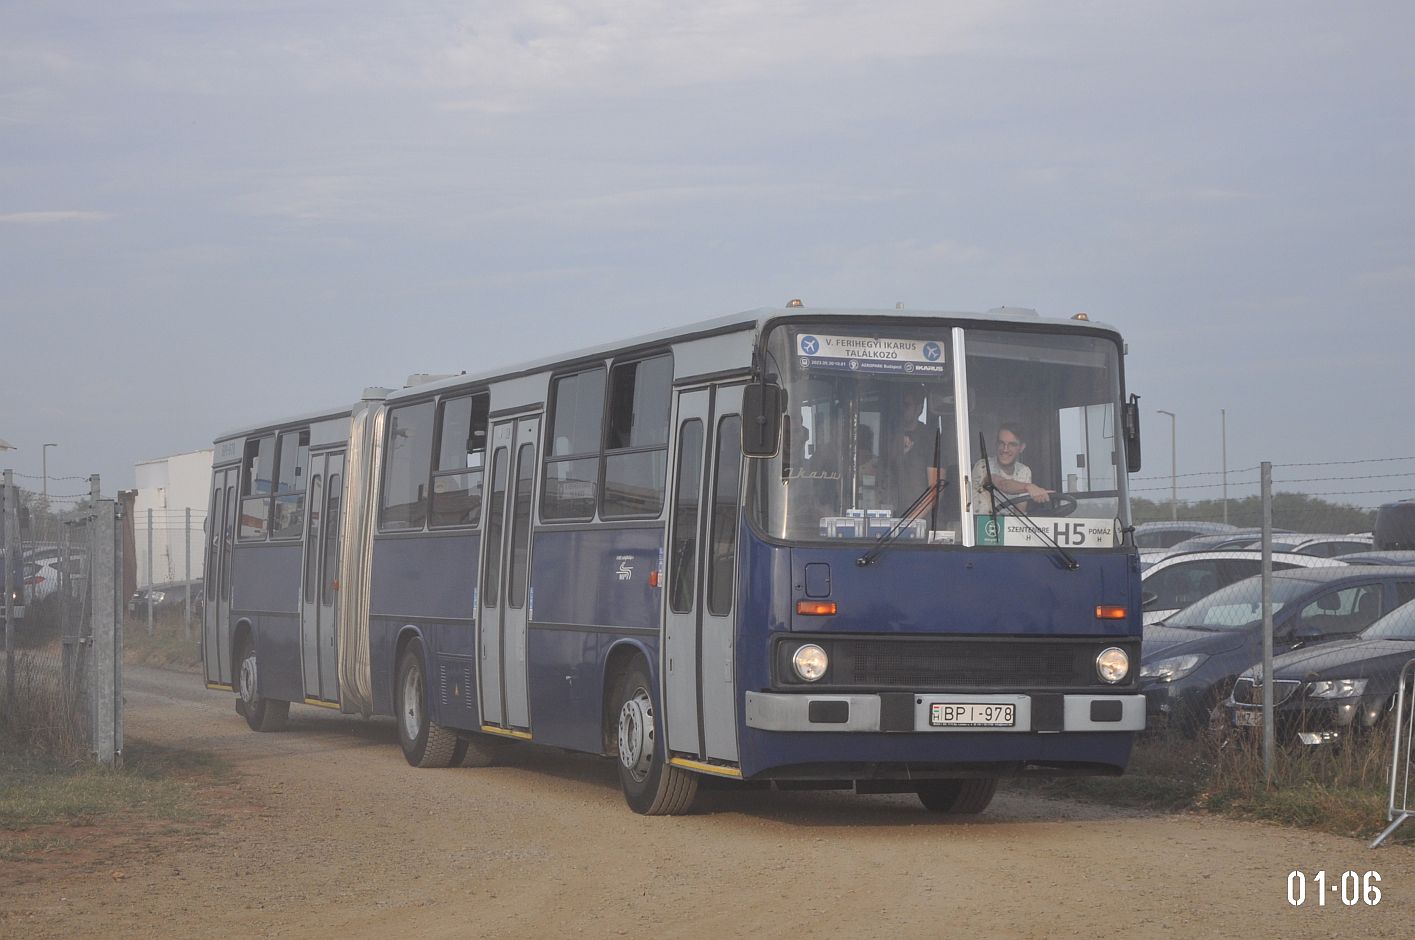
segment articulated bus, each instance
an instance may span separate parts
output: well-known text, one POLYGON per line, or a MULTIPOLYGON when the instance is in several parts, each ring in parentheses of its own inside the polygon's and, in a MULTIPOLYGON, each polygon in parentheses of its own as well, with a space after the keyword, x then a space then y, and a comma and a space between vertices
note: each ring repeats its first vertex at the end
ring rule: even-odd
POLYGON ((1122 337, 1083 316, 1058 321, 1011 307, 984 314, 808 310, 795 302, 498 371, 431 379, 398 390, 370 389, 353 405, 240 430, 215 440, 202 652, 208 686, 236 692, 237 710, 256 731, 283 728, 291 703, 394 718, 404 755, 413 766, 485 765, 517 740, 613 757, 630 808, 645 815, 686 813, 704 777, 777 787, 913 793, 933 812, 980 812, 1003 776, 1121 773, 1145 714, 1136 683, 1141 631, 1139 570, 1127 505, 1126 472, 1139 468, 1138 406, 1125 398, 1122 337))

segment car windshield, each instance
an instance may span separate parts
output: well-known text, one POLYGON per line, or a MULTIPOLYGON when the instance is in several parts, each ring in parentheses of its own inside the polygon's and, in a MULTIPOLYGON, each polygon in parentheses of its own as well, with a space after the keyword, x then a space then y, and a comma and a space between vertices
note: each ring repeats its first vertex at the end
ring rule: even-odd
POLYGON ((763 532, 787 540, 868 540, 897 527, 903 539, 941 544, 1043 546, 1021 523, 1014 525, 1004 499, 998 502, 999 519, 979 485, 983 464, 978 438, 982 433, 995 482, 1025 480, 1044 491, 1020 506, 1049 533, 1066 529, 1057 540, 1068 548, 1111 548, 1118 542, 1124 511, 1123 447, 1118 443, 1119 361, 1117 344, 1104 336, 968 329, 934 323, 865 323, 843 320, 825 323, 784 322, 773 327, 767 340, 767 368, 784 388, 786 404, 779 455, 756 461, 748 504, 763 532), (960 382, 956 360, 960 348, 966 358, 966 383, 960 382), (945 486, 937 501, 926 496, 937 483, 945 486), (963 384, 967 413, 956 404, 963 384))
MULTIPOLYGON (((1262 620, 1262 576, 1254 576, 1221 589, 1179 611, 1164 621, 1166 626, 1186 627, 1216 631, 1242 629, 1262 620)), ((1288 603, 1302 596, 1312 588, 1312 583, 1303 579, 1274 578, 1272 584, 1272 611, 1274 616, 1288 603)))
POLYGON ((1415 641, 1415 600, 1397 608, 1378 620, 1359 635, 1364 639, 1394 639, 1415 641))

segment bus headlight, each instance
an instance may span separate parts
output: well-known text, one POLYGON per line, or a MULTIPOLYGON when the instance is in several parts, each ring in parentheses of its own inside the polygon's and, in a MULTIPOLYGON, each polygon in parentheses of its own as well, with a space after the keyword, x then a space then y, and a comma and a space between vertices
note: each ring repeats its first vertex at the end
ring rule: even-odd
POLYGON ((804 681, 811 682, 817 681, 825 675, 828 667, 828 657, 823 647, 813 644, 807 644, 797 648, 792 657, 792 665, 796 675, 804 681))
POLYGON ((1128 654, 1123 650, 1113 646, 1102 651, 1096 658, 1096 667, 1099 677, 1104 681, 1112 684, 1122 682, 1128 677, 1130 666, 1128 654))

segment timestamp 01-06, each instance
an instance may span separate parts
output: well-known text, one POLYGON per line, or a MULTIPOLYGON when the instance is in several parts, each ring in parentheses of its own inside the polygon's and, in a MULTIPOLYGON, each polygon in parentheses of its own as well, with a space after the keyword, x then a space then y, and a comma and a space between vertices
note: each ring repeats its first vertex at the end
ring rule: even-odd
POLYGON ((1375 871, 1357 872, 1352 870, 1329 874, 1323 869, 1309 875, 1301 870, 1292 870, 1287 877, 1287 901, 1293 906, 1302 906, 1309 901, 1308 885, 1310 881, 1311 887, 1310 901, 1316 906, 1327 907, 1329 894, 1334 907, 1339 897, 1341 905, 1349 907, 1360 905, 1377 906, 1383 897, 1380 887, 1381 875, 1375 871))

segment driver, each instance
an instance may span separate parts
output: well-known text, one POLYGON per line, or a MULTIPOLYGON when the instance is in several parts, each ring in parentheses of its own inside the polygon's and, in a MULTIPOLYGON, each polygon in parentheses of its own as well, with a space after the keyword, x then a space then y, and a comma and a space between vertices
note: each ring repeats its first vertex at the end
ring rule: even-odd
MULTIPOLYGON (((1005 423, 1000 426, 996 440, 996 455, 988 458, 986 467, 980 458, 973 467, 973 500, 975 513, 991 511, 992 499, 984 487, 989 475, 997 493, 1009 498, 1023 513, 1029 510, 1029 502, 1048 503, 1054 492, 1033 484, 1030 468, 1019 460, 1027 445, 1015 424, 1005 423)), ((998 512, 1007 511, 1011 506, 1004 506, 999 498, 998 512)))

